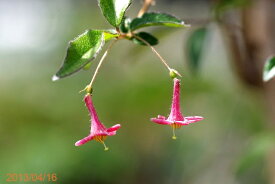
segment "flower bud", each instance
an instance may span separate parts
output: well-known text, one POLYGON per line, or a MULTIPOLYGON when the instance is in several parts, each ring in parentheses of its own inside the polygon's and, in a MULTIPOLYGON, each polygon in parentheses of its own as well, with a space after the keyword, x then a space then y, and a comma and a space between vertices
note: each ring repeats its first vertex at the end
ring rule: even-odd
POLYGON ((88 85, 87 85, 85 89, 87 90, 85 91, 89 94, 92 94, 93 91, 92 86, 88 85))
POLYGON ((170 70, 169 74, 172 79, 176 78, 178 76, 182 77, 181 76, 175 69, 170 69, 170 70))

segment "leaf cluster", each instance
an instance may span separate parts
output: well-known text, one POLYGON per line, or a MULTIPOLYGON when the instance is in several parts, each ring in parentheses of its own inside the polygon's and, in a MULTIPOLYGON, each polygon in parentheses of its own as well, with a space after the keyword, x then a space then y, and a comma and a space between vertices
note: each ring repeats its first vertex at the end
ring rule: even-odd
POLYGON ((164 13, 154 13, 156 12, 144 13, 141 17, 137 17, 133 19, 127 18, 125 15, 126 10, 128 9, 131 3, 131 0, 98 0, 98 4, 100 8, 103 15, 113 28, 108 30, 89 29, 71 41, 69 43, 64 61, 62 65, 56 74, 52 78, 54 81, 63 78, 72 74, 82 69, 87 69, 91 65, 91 61, 95 59, 98 54, 102 49, 105 43, 111 40, 116 39, 126 39, 136 44, 148 46, 157 45, 158 43, 158 39, 150 33, 144 32, 136 32, 141 28, 152 26, 184 27, 186 26, 183 21, 171 15, 164 13))

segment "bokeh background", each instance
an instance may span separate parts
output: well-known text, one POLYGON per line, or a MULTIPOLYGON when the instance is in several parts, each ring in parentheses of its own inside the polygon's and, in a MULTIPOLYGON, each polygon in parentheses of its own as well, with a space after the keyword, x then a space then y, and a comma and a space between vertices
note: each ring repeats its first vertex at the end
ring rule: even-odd
MULTIPOLYGON (((93 98, 100 120, 108 127, 119 122, 122 126, 117 135, 105 140, 110 150, 105 152, 102 145, 92 141, 80 147, 75 147, 74 143, 88 134, 90 125, 88 113, 82 100, 84 95, 78 93, 90 80, 99 59, 94 60, 91 69, 53 83, 51 78, 61 64, 64 57, 68 41, 89 28, 105 29, 110 27, 102 15, 96 1, 92 0, 55 0, 51 1, 39 0, 0 0, 0 157, 0 183, 6 183, 7 173, 29 174, 34 173, 56 173, 58 181, 47 183, 74 184, 105 184, 109 183, 126 184, 145 184, 149 183, 168 184, 262 184, 274 182, 274 156, 270 151, 274 145, 274 126, 269 125, 275 123, 272 119, 268 104, 275 103, 274 97, 267 99, 263 89, 247 85, 238 76, 232 63, 233 59, 225 42, 226 38, 216 23, 207 23, 207 41, 204 46, 207 50, 202 53, 199 70, 195 73, 191 69, 186 58, 186 41, 194 28, 205 25, 205 19, 212 16, 212 1, 199 1, 175 0, 171 1, 158 0, 151 10, 170 13, 190 22, 196 21, 193 29, 161 28, 145 29, 159 38, 160 44, 155 47, 167 61, 182 74, 182 110, 185 115, 202 115, 206 120, 182 128, 177 131, 178 140, 171 140, 172 128, 151 123, 149 119, 159 114, 168 115, 170 106, 172 90, 172 83, 165 68, 148 47, 136 45, 128 41, 122 41, 116 44, 105 61, 95 82, 93 98)), ((141 1, 135 0, 126 15, 133 18, 141 7, 141 1)))

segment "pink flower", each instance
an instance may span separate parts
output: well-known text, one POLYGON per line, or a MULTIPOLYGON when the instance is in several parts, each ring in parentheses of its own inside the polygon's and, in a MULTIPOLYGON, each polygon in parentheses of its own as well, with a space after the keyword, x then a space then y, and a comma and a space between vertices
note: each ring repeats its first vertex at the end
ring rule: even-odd
POLYGON ((116 134, 116 131, 122 126, 119 124, 115 125, 107 129, 99 120, 97 115, 96 111, 92 102, 91 94, 87 94, 84 98, 85 103, 90 113, 91 119, 91 126, 90 135, 80 140, 75 143, 75 146, 80 146, 88 142, 88 141, 95 140, 103 144, 106 151, 107 149, 108 151, 108 146, 107 148, 105 144, 104 141, 107 137, 107 136, 111 136, 116 134))
POLYGON ((173 134, 172 139, 176 139, 175 133, 175 129, 188 124, 197 122, 203 120, 203 117, 198 116, 194 116, 184 117, 180 111, 180 80, 176 78, 174 78, 174 87, 172 103, 171 107, 171 111, 169 117, 167 118, 163 116, 159 115, 158 116, 157 118, 151 118, 151 121, 156 123, 166 125, 170 125, 173 129, 173 134))

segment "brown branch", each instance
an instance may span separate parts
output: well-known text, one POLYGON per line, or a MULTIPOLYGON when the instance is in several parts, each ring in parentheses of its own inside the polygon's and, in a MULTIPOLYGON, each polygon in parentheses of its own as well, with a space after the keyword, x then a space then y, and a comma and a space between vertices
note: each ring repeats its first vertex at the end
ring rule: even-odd
POLYGON ((138 13, 137 17, 141 17, 145 12, 147 12, 151 5, 154 5, 155 1, 153 0, 144 0, 143 2, 143 6, 142 7, 138 13))

